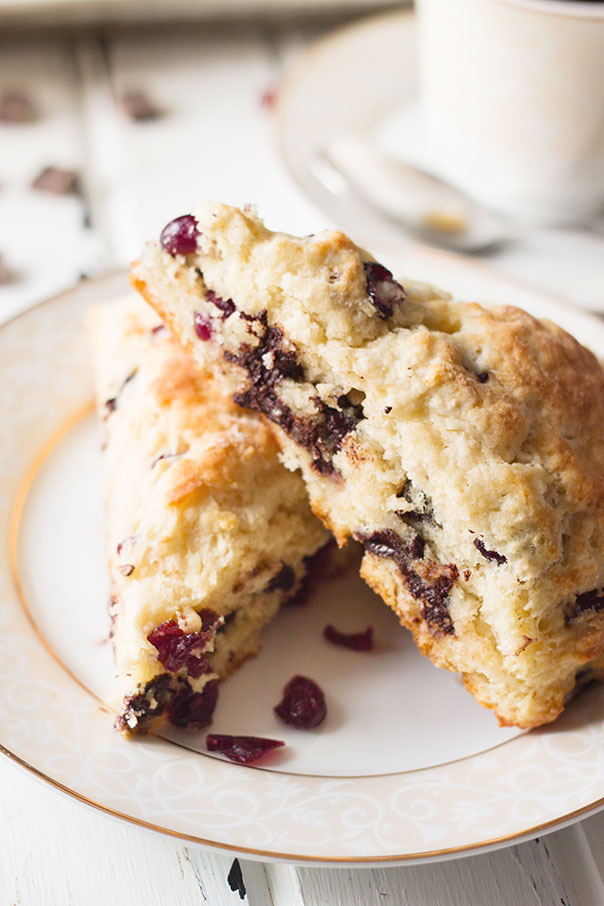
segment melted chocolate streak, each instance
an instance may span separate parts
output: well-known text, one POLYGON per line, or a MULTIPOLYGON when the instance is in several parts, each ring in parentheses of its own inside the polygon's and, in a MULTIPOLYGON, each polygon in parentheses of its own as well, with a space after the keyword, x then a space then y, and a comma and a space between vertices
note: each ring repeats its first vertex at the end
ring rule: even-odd
POLYGON ((454 625, 448 610, 447 599, 452 588, 459 575, 457 567, 453 564, 442 565, 432 561, 420 561, 423 554, 423 544, 418 548, 416 539, 409 545, 405 545, 402 538, 392 530, 388 529, 368 535, 355 534, 355 538, 362 543, 368 552, 383 558, 393 558, 404 579, 410 594, 415 598, 422 601, 421 616, 427 622, 432 633, 437 637, 455 633, 454 625), (421 562, 421 574, 416 565, 421 562))
POLYGON ((174 678, 167 674, 162 674, 148 682, 141 691, 124 699, 123 709, 116 721, 117 730, 133 730, 140 733, 146 732, 153 720, 166 711, 168 720, 175 726, 195 730, 210 724, 218 695, 218 680, 212 680, 206 684, 202 692, 194 692, 188 680, 182 677, 174 678), (127 719, 135 717, 135 727, 131 726, 127 719))
POLYGON ((280 328, 267 323, 267 314, 264 310, 256 317, 245 315, 245 320, 261 328, 258 345, 243 344, 238 353, 224 350, 224 358, 246 370, 249 378, 249 383, 246 389, 235 394, 233 398, 238 405, 261 412, 271 421, 281 427, 296 443, 309 451, 313 459, 312 466, 325 476, 338 476, 338 472, 332 462, 332 457, 341 447, 345 438, 356 426, 362 415, 360 407, 352 404, 345 395, 338 399, 339 410, 330 406, 317 397, 315 401, 318 412, 317 416, 298 416, 278 396, 276 387, 285 377, 295 381, 302 381, 304 377, 302 366, 297 362, 295 351, 289 346, 280 328))
MULTIPOLYGON (((225 360, 244 368, 250 380, 246 389, 235 394, 233 398, 237 404, 260 412, 277 425, 297 444, 309 450, 313 458, 313 467, 323 475, 335 477, 339 475, 332 462, 332 455, 340 449, 346 436, 354 430, 363 416, 362 407, 355 405, 344 395, 338 398, 338 409, 330 406, 317 397, 315 401, 319 416, 297 416, 277 395, 276 387, 282 379, 303 380, 303 370, 280 328, 268 324, 266 310, 255 316, 239 313, 250 325, 250 333, 259 327, 262 331, 257 345, 243 344, 237 353, 224 350, 225 360)), ((423 602, 421 612, 435 637, 454 633, 454 626, 446 603, 451 589, 458 577, 458 570, 454 564, 441 565, 429 560, 421 563, 421 574, 412 564, 423 559, 424 541, 417 535, 407 547, 400 536, 391 529, 369 535, 355 535, 368 551, 378 556, 394 559, 412 596, 423 602)), ((429 519, 432 513, 421 514, 429 519)))
POLYGON ((145 732, 152 719, 163 712, 173 694, 171 677, 167 674, 163 674, 148 682, 142 691, 127 697, 124 701, 123 711, 116 720, 116 726, 120 731, 133 729, 128 722, 128 717, 136 719, 135 728, 138 732, 145 732), (158 704, 152 709, 152 700, 158 704))

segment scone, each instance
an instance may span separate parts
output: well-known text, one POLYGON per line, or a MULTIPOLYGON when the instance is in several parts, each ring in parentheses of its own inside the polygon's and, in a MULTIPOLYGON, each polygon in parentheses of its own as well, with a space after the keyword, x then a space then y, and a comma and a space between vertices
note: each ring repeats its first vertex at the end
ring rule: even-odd
POLYGON ((290 468, 302 467, 312 506, 341 543, 351 535, 366 546, 362 575, 409 627, 421 651, 439 666, 462 674, 467 688, 505 724, 529 728, 555 719, 576 682, 600 669, 604 638, 604 374, 595 357, 561 329, 513 307, 489 308, 462 303, 426 285, 395 281, 390 272, 338 231, 300 238, 268 231, 252 211, 210 203, 167 225, 158 244, 149 245, 133 268, 133 282, 202 365, 209 361, 223 368, 237 402, 261 413, 273 424, 290 468))
POLYGON ((279 464, 277 444, 259 417, 236 406, 210 371, 195 369, 150 308, 134 294, 115 303, 95 307, 90 320, 96 370, 98 409, 104 437, 106 515, 115 662, 120 686, 118 728, 128 734, 145 731, 162 720, 193 729, 210 722, 220 680, 259 648, 259 630, 273 617, 282 602, 296 593, 309 557, 328 541, 328 534, 310 511, 302 479, 279 464))

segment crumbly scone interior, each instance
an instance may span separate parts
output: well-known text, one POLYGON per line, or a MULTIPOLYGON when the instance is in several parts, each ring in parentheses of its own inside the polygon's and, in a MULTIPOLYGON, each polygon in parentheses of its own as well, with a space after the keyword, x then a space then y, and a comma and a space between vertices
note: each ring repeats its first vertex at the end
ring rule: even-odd
POLYGON ((283 600, 294 595, 304 575, 306 561, 329 537, 310 511, 302 480, 279 464, 277 443, 259 418, 235 406, 209 370, 197 371, 147 305, 135 296, 96 308, 91 319, 97 362, 97 394, 104 438, 106 518, 112 593, 113 637, 125 730, 142 730, 162 707, 156 705, 184 686, 196 694, 217 677, 224 678, 236 665, 259 649, 259 630, 273 617, 283 600), (212 669, 195 678, 183 668, 167 678, 156 648, 147 638, 154 628, 173 619, 185 633, 199 632, 207 609, 222 618, 204 653, 212 669))
POLYGON ((372 283, 372 258, 339 232, 329 232, 301 239, 268 231, 252 212, 208 204, 193 211, 199 231, 197 252, 184 256, 168 254, 157 245, 149 245, 133 269, 133 282, 198 360, 222 368, 237 401, 264 414, 278 435, 288 467, 302 469, 313 508, 342 543, 350 534, 365 544, 363 576, 410 628, 421 650, 440 666, 462 673, 467 687, 486 706, 494 708, 501 722, 530 728, 556 718, 575 682, 604 649, 604 375, 595 357, 561 329, 514 308, 487 308, 457 301, 431 287, 403 279, 406 297, 402 302, 387 279, 372 283))

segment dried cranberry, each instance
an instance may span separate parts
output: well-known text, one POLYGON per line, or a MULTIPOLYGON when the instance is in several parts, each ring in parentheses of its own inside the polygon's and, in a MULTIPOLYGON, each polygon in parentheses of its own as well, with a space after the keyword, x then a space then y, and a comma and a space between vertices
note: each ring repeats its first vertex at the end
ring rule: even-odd
POLYGON ((320 687, 311 679, 297 674, 284 687, 282 701, 274 708, 275 712, 284 722, 299 728, 308 729, 318 726, 324 719, 327 712, 324 694, 320 687))
POLYGON ((207 749, 212 752, 216 751, 223 754, 232 761, 242 764, 250 764, 256 762, 275 748, 285 745, 284 741, 252 736, 237 736, 221 734, 209 734, 206 739, 207 749))
POLYGON ((202 316, 199 312, 195 311, 194 314, 194 329, 199 339, 205 342, 209 341, 212 336, 212 329, 210 320, 202 316))
POLYGON ((392 273, 385 267, 377 262, 363 262, 363 266, 367 287, 367 291, 372 303, 382 318, 386 319, 392 316, 395 304, 402 303, 406 298, 406 293, 404 289, 393 277, 392 273))
POLYGON ((234 312, 236 307, 231 299, 224 299, 216 294, 212 289, 206 289, 206 298, 222 312, 222 319, 226 319, 228 317, 234 312))
POLYGON ((494 550, 489 550, 481 539, 477 538, 474 541, 474 545, 485 558, 490 561, 495 561, 499 566, 507 562, 507 557, 494 550))
POLYGON ((220 616, 213 610, 209 608, 204 608, 198 613, 201 620, 201 628, 203 632, 209 632, 207 631, 215 632, 219 625, 224 622, 223 618, 220 616))
POLYGON ((323 633, 325 638, 332 643, 358 651, 369 651, 373 649, 373 629, 370 625, 364 632, 354 633, 344 633, 337 630, 333 625, 329 624, 325 628, 323 633))
POLYGON ((133 546, 138 539, 138 535, 134 534, 125 538, 117 544, 116 551, 119 557, 126 546, 133 546))
POLYGON ((584 613, 596 614, 601 612, 604 608, 604 590, 600 589, 596 589, 578 595, 574 603, 566 606, 565 611, 565 621, 567 625, 571 623, 584 613))
POLYGON ((178 255, 187 255, 196 251, 198 234, 197 223, 193 215, 187 214, 176 218, 167 224, 163 229, 160 236, 160 243, 163 249, 169 254, 173 256, 178 255))
POLYGON ((174 620, 168 620, 158 626, 148 635, 148 639, 158 652, 158 659, 168 672, 176 672, 185 666, 189 675, 196 678, 209 670, 208 660, 202 656, 204 652, 215 633, 213 628, 196 632, 185 633, 174 620))
POLYGON ((188 684, 175 695, 168 705, 168 718, 173 725, 190 730, 198 729, 211 723, 218 696, 218 680, 212 680, 206 684, 202 692, 193 692, 188 684))

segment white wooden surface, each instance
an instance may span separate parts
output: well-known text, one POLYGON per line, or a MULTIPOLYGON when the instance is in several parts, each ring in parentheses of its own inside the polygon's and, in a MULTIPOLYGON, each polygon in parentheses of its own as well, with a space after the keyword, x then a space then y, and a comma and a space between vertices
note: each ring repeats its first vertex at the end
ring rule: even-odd
MULTIPOLYGON (((86 30, 32 35, 3 30, 0 36, 0 88, 26 89, 33 97, 40 113, 35 123, 21 126, 0 125, 0 251, 13 277, 0 290, 0 321, 75 282, 83 273, 92 275, 127 264, 147 237, 156 235, 165 222, 205 197, 236 203, 257 202, 270 226, 307 234, 328 225, 327 217, 302 196, 288 175, 275 147, 270 110, 260 104, 263 93, 277 84, 281 68, 331 23, 166 26, 155 32, 86 30), (31 191, 30 184, 42 167, 50 164, 79 170, 85 197, 59 197, 31 191), (124 90, 142 89, 165 110, 165 117, 145 124, 128 121, 115 101, 124 90)), ((0 766, 0 906, 66 904, 77 906, 188 906, 195 903, 210 906, 247 902, 253 906, 378 906, 602 906, 604 902, 604 813, 544 838, 501 851, 433 865, 378 869, 340 870, 241 862, 247 895, 244 901, 225 882, 233 860, 229 854, 212 854, 119 822, 59 795, 3 759, 0 766)))

